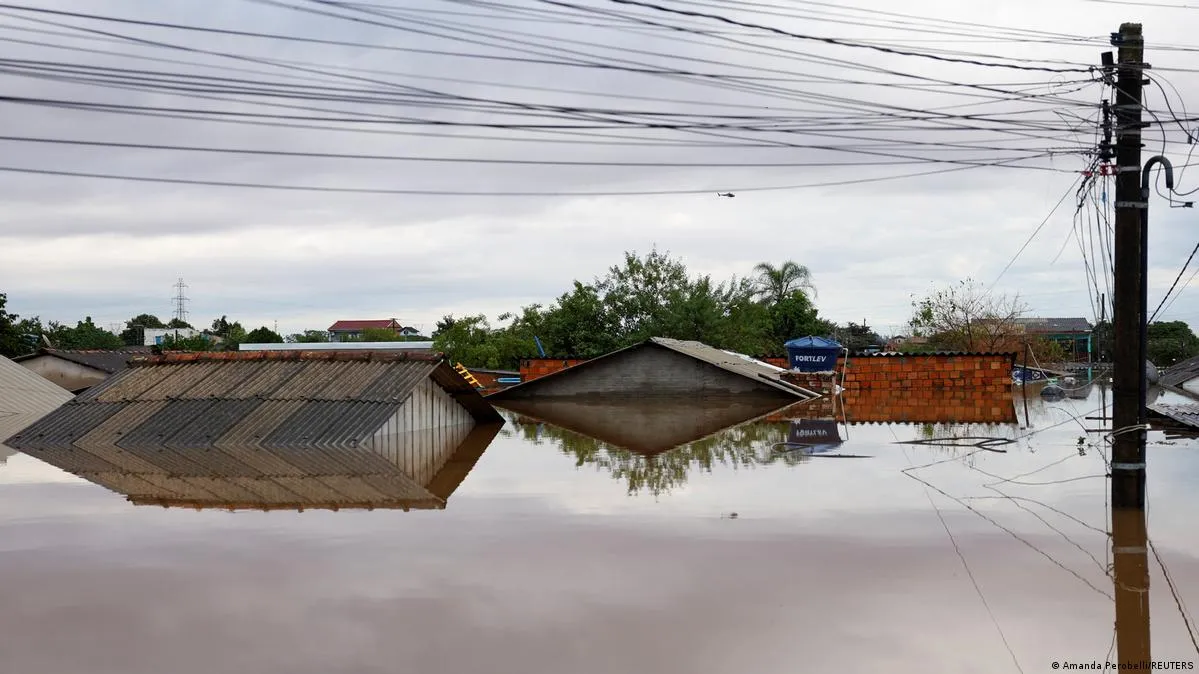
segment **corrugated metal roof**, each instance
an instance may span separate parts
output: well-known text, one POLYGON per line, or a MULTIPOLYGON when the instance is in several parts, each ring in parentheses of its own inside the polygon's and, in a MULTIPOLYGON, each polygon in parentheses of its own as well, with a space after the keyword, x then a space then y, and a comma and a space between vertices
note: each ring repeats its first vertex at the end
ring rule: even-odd
POLYGON ((782 380, 781 375, 785 370, 745 355, 723 350, 695 341, 654 337, 644 342, 633 345, 517 385, 505 388, 488 395, 489 399, 506 400, 531 393, 535 388, 568 376, 586 376, 585 372, 597 364, 635 349, 650 347, 664 348, 746 378, 798 398, 815 398, 820 394, 782 380))
POLYGON ((15 358, 14 362, 22 363, 39 358, 56 358, 68 361, 110 374, 118 372, 127 368, 129 360, 135 357, 147 355, 150 351, 148 347, 130 347, 125 349, 107 350, 73 350, 46 348, 41 349, 35 353, 15 358))
MULTIPOLYGON (((134 497, 197 504, 227 502, 267 507, 270 493, 290 504, 364 504, 374 500, 433 504, 438 500, 418 485, 398 488, 404 474, 400 466, 368 448, 365 442, 396 413, 419 383, 431 377, 485 424, 503 420, 441 357, 413 356, 402 353, 236 353, 228 354, 179 354, 134 360, 130 367, 11 438, 14 448, 134 497), (346 494, 340 491, 345 485, 359 485, 346 494)), ((19 365, 9 364, 61 400, 70 395, 19 365)))
POLYGON ((1158 403, 1146 407, 1151 411, 1193 428, 1199 428, 1199 404, 1174 404, 1158 403))
POLYGON ((1093 328, 1089 321, 1082 317, 1052 317, 1048 318, 1030 317, 1016 319, 1016 323, 1025 327, 1026 332, 1041 333, 1090 332, 1093 328))
POLYGON ((1199 376, 1199 356, 1197 356, 1177 363, 1165 369, 1161 374, 1159 378, 1159 383, 1163 386, 1174 388, 1180 387, 1187 382, 1199 376))
POLYGON ((453 450, 451 456, 427 484, 421 484, 385 458, 359 449, 356 467, 344 454, 324 452, 310 448, 269 450, 272 457, 288 469, 282 473, 261 471, 261 461, 242 461, 249 456, 261 457, 266 450, 232 452, 209 450, 224 455, 218 471, 214 462, 191 469, 176 463, 165 452, 156 454, 155 464, 139 470, 116 469, 95 463, 82 451, 61 460, 62 467, 94 483, 121 494, 136 504, 170 507, 269 510, 378 508, 441 509, 500 429, 499 423, 476 426, 453 450), (328 471, 333 464, 343 467, 328 471))
POLYGON ((869 358, 911 358, 934 357, 956 357, 1001 356, 1009 358, 1014 362, 1019 354, 1012 352, 966 351, 895 352, 890 350, 883 352, 851 352, 849 356, 850 360, 869 358))
POLYGON ((818 397, 818 394, 782 381, 780 377, 781 369, 739 354, 735 354, 712 347, 697 341, 689 341, 655 337, 650 342, 745 377, 755 379, 775 388, 800 397, 818 397))
POLYGON ((6 358, 0 357, 0 447, 9 436, 24 429, 71 399, 72 395, 58 386, 26 368, 6 358))

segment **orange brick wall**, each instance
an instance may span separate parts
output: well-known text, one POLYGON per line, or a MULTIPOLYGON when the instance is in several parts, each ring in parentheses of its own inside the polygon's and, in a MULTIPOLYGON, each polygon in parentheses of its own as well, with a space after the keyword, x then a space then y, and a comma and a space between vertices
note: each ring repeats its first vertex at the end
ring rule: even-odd
MULTIPOLYGON (((992 353, 963 355, 917 354, 898 356, 852 356, 847 365, 843 357, 837 360, 837 375, 840 382, 843 373, 844 386, 848 390, 879 388, 929 389, 969 387, 974 388, 984 387, 991 392, 1010 389, 1013 354, 992 353)), ((785 377, 801 386, 812 377, 807 373, 788 373, 785 377)))
POLYGON ((769 416, 766 421, 784 421, 796 419, 843 419, 852 423, 1014 423, 1018 420, 1010 385, 1006 390, 995 392, 966 388, 913 390, 901 388, 887 389, 880 388, 847 390, 840 396, 830 396, 794 405, 769 416))
POLYGON ((586 362, 587 359, 560 359, 539 358, 535 359, 522 359, 520 363, 520 377, 524 383, 581 363, 586 362))

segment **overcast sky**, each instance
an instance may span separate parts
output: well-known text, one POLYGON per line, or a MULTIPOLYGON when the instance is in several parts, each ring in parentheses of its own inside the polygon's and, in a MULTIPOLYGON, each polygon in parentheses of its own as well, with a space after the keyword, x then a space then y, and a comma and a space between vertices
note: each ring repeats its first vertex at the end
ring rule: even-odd
MULTIPOLYGON (((438 195, 315 192, 141 182, 1 172, 0 291, 8 293, 11 312, 72 323, 87 314, 106 328, 144 311, 169 318, 175 279, 186 279, 191 321, 200 326, 221 315, 289 333, 346 319, 391 318, 428 330, 445 313, 495 315, 531 303, 549 303, 575 280, 591 280, 630 251, 665 250, 683 258, 692 271, 723 278, 748 274, 757 262, 793 260, 811 267, 822 315, 840 322, 865 320, 885 334, 903 330, 913 296, 970 275, 989 286, 1081 175, 1102 88, 1074 69, 1098 63, 1109 33, 1128 20, 1143 21, 1153 75, 1165 79, 1174 113, 1199 100, 1192 52, 1155 46, 1196 46, 1190 34, 1199 10, 1120 5, 1082 0, 876 3, 703 2, 660 4, 788 31, 946 57, 1037 68, 988 67, 818 42, 606 0, 563 0, 593 12, 537 0, 485 3, 379 0, 350 7, 310 0, 208 0, 60 2, 27 0, 25 6, 152 22, 356 43, 350 46, 212 33, 17 10, 0 11, 0 92, 23 100, 0 102, 2 167, 236 183, 446 192, 438 195), (266 156, 51 144, 15 138, 390 156, 581 162, 668 163, 676 166, 582 166, 266 156), (512 130, 495 124, 592 124, 616 118, 722 121, 739 129, 512 130), (932 110, 1003 117, 1013 125, 971 130, 969 121, 882 121, 874 114, 932 110), (326 118, 271 126, 213 111, 326 118), (953 168, 965 170, 894 180, 821 187, 766 188, 869 179, 953 168), (992 163, 1050 151, 1005 168, 922 162, 933 157, 992 163), (97 111, 95 105, 152 107, 175 118, 97 111), (542 192, 555 196, 470 196, 471 192, 542 192), (551 105, 572 115, 534 116, 531 105, 551 105), (590 192, 668 192, 650 195, 562 196, 590 192), (822 166, 730 167, 735 163, 818 164, 822 166), (866 13, 861 7, 877 7, 926 19, 866 13), (87 102, 93 109, 66 109, 63 102, 87 102), (289 94, 262 96, 263 83, 289 94)), ((1023 295, 1035 315, 1093 317, 1094 294, 1073 229, 1073 191, 994 288, 1023 295)), ((1156 306, 1196 243, 1195 215, 1154 196, 1151 219, 1150 305, 1156 306)), ((1190 288, 1161 318, 1199 321, 1199 293, 1190 288)), ((1179 124, 1165 124, 1167 155, 1180 166, 1189 148, 1179 124)), ((1146 157, 1161 151, 1162 126, 1147 129, 1146 157)), ((1152 85, 1145 104, 1165 116, 1164 96, 1152 85)), ((1198 171, 1179 175, 1180 190, 1199 187, 1198 171)))

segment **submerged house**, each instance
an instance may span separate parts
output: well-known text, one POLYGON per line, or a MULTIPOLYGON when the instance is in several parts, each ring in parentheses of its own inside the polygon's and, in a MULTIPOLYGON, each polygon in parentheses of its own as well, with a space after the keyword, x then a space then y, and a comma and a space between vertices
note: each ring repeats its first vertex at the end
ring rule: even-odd
POLYGON ((488 399, 507 407, 510 401, 557 398, 643 398, 647 396, 669 396, 690 398, 719 396, 754 397, 780 401, 779 406, 795 399, 817 397, 814 392, 783 380, 785 370, 740 354, 725 351, 697 342, 654 337, 646 341, 491 394, 488 399))
POLYGON ((23 430, 72 398, 70 393, 33 372, 4 357, 0 357, 0 464, 16 450, 3 443, 6 438, 23 430))
POLYGON ((1171 389, 1193 398, 1199 398, 1199 356, 1177 363, 1165 369, 1159 377, 1159 385, 1171 389))
POLYGON ((34 353, 12 359, 17 363, 72 393, 77 394, 103 381, 112 375, 125 369, 132 358, 150 354, 149 348, 132 348, 117 350, 71 350, 44 348, 34 353))
POLYGON ((552 398, 533 400, 514 400, 498 403, 503 407, 524 417, 525 422, 542 422, 644 455, 655 455, 709 437, 727 429, 757 419, 777 410, 789 403, 752 396, 744 396, 727 400, 705 400, 685 401, 659 397, 640 400, 625 400, 586 398, 552 398))
POLYGON ((496 432, 503 418, 438 354, 350 352, 231 352, 206 354, 173 354, 135 359, 129 368, 81 395, 10 439, 11 447, 122 494, 135 503, 169 506, 270 509, 343 508, 441 508, 496 432))

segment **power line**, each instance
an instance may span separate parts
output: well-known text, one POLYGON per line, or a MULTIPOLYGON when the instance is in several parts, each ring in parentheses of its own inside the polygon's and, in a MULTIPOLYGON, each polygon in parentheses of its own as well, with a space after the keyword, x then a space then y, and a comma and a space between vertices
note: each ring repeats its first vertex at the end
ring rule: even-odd
POLYGON ((152 183, 243 188, 300 192, 471 197, 590 197, 645 196, 705 194, 716 191, 745 192, 779 191, 823 187, 832 187, 888 181, 982 168, 982 165, 969 165, 912 173, 867 178, 789 185, 766 186, 726 187, 703 189, 604 191, 474 191, 374 188, 291 185, 228 181, 125 175, 106 173, 0 166, 0 172, 21 174, 72 177, 152 183))
MULTIPOLYGON (((1090 73, 1093 68, 1051 68, 986 62, 968 59, 962 59, 899 49, 866 43, 795 33, 774 27, 743 22, 723 16, 689 10, 677 9, 638 0, 607 0, 618 4, 636 6, 670 14, 707 19, 742 27, 765 31, 788 37, 847 47, 867 49, 890 54, 924 58, 947 62, 1018 70, 1060 73, 1090 73)), ((580 7, 558 0, 538 0, 545 3, 576 8, 580 7)))
POLYGON ((1167 300, 1173 292, 1182 276, 1185 272, 1194 257, 1199 250, 1199 242, 1195 246, 1165 295, 1159 304, 1156 308, 1147 322, 1152 323, 1167 300))

